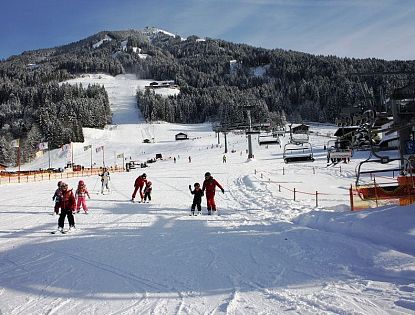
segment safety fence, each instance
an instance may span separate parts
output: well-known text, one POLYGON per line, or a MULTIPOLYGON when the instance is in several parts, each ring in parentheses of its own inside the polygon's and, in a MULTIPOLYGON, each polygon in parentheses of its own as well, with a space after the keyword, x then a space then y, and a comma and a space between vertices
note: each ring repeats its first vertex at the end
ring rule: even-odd
MULTIPOLYGON (((268 183, 275 184, 278 188, 278 192, 287 191, 291 193, 293 201, 299 201, 300 199, 303 201, 308 201, 311 199, 315 200, 313 206, 319 207, 321 200, 332 201, 334 197, 339 197, 343 200, 347 200, 350 194, 351 193, 343 194, 338 194, 322 192, 317 190, 313 191, 302 191, 295 187, 289 187, 282 185, 278 182, 274 181, 269 177, 265 175, 262 171, 255 170, 255 175, 259 176, 259 178, 268 183), (307 196, 310 198, 301 198, 301 196, 307 196), (327 196, 330 198, 323 198, 327 196)), ((311 167, 310 170, 315 175, 318 168, 314 167, 311 167)), ((282 175, 286 175, 286 168, 280 169, 282 175)), ((341 174, 341 167, 337 169, 341 174)))
MULTIPOLYGON (((85 177, 95 175, 102 173, 102 168, 87 168, 77 171, 70 171, 58 172, 36 171, 12 172, 14 173, 4 172, 0 173, 0 185, 9 184, 36 182, 48 180, 61 180, 71 178, 81 177, 85 177)), ((125 170, 121 167, 110 167, 107 169, 111 172, 124 172, 125 170)))

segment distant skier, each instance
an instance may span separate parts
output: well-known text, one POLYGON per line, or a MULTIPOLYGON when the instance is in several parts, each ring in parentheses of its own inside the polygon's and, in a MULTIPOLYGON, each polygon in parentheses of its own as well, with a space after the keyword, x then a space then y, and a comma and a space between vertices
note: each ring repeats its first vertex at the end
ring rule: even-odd
POLYGON ((226 155, 223 155, 223 163, 226 163, 227 162, 227 158, 226 155))
POLYGON ((189 156, 188 159, 189 163, 191 163, 191 156, 189 156))
POLYGON ((193 202, 191 206, 191 215, 195 215, 195 209, 197 206, 198 212, 198 214, 201 214, 201 205, 202 197, 204 194, 202 189, 201 188, 199 183, 195 183, 194 185, 194 189, 192 192, 192 188, 190 184, 189 187, 190 193, 194 195, 193 202))
POLYGON ((90 200, 90 196, 87 188, 83 180, 80 180, 78 184, 78 187, 75 193, 75 198, 77 202, 76 208, 76 212, 79 213, 80 211, 80 209, 81 205, 84 211, 86 215, 87 213, 88 215, 88 208, 86 202, 86 198, 87 196, 90 200))
POLYGON ((206 189, 206 193, 207 205, 208 215, 211 215, 211 210, 216 212, 216 206, 214 198, 215 196, 216 186, 220 188, 223 194, 224 192, 224 188, 212 177, 210 172, 206 172, 205 175, 205 179, 203 183, 202 191, 204 192, 206 189))
POLYGON ((150 181, 149 180, 146 184, 144 191, 144 202, 148 201, 147 200, 147 198, 150 202, 151 200, 152 186, 152 182, 150 181))
POLYGON ((55 192, 52 198, 55 202, 54 211, 52 214, 56 213, 58 216, 59 212, 60 203, 62 196, 61 184, 64 182, 60 181, 59 181, 57 185, 58 187, 55 191, 55 192))
POLYGON ((103 171, 101 174, 98 175, 101 177, 101 194, 104 194, 104 188, 107 189, 108 192, 110 192, 109 184, 110 178, 110 174, 107 168, 105 167, 104 166, 103 171))
POLYGON ((143 174, 136 178, 134 185, 135 188, 131 200, 133 203, 136 196, 137 191, 139 190, 141 201, 142 203, 144 200, 143 188, 147 182, 147 177, 145 173, 143 173, 143 174))
POLYGON ((62 197, 59 205, 61 210, 61 212, 58 221, 58 231, 62 232, 63 233, 64 224, 66 216, 68 217, 69 227, 69 231, 73 230, 75 227, 75 223, 73 213, 74 209, 75 211, 76 204, 74 195, 72 189, 68 190, 68 184, 64 183, 61 184, 62 197))

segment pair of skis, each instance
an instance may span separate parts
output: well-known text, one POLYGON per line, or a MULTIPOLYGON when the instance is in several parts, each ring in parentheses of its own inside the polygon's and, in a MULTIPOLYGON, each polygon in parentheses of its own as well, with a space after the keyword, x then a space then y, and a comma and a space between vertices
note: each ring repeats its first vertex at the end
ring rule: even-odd
POLYGON ((49 233, 52 234, 66 234, 71 233, 75 230, 74 229, 70 230, 71 229, 65 230, 61 229, 63 230, 56 230, 49 233))
POLYGON ((219 213, 217 211, 213 211, 210 213, 204 213, 204 214, 201 212, 197 214, 190 213, 189 216, 200 216, 198 215, 202 216, 201 215, 205 216, 206 215, 211 216, 215 215, 219 216, 219 213))
POLYGON ((60 234, 58 233, 63 234, 67 234, 68 232, 69 231, 61 230, 63 231, 58 230, 57 231, 53 231, 49 233, 52 234, 60 234))

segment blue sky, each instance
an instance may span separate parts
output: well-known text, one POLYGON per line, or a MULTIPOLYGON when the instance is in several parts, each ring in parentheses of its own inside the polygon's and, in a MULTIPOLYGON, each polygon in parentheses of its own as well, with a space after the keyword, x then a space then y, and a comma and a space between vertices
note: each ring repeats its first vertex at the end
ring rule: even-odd
POLYGON ((373 57, 391 60, 396 59, 415 59, 415 0, 212 0, 24 0, 5 1, 1 4, 0 33, 0 59, 28 50, 53 47, 79 40, 103 30, 142 29, 146 26, 154 26, 185 37, 192 35, 215 38, 267 48, 278 48, 295 50, 315 54, 343 56, 360 58, 373 57))

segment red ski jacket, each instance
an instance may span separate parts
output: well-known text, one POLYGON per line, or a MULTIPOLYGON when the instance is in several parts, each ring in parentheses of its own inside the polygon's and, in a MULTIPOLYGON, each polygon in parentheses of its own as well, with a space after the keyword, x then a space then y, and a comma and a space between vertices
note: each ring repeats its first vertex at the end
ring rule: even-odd
POLYGON ((215 194, 215 190, 216 186, 223 190, 223 187, 212 177, 209 178, 204 180, 202 190, 203 191, 207 190, 206 191, 206 197, 209 198, 209 196, 214 196, 215 194))
POLYGON ((139 188, 145 187, 143 186, 147 183, 147 179, 143 179, 140 175, 135 181, 134 187, 141 187, 139 188))
POLYGON ((68 190, 62 193, 62 197, 60 203, 60 207, 61 209, 70 210, 74 211, 76 207, 76 203, 72 189, 70 190, 68 190))

